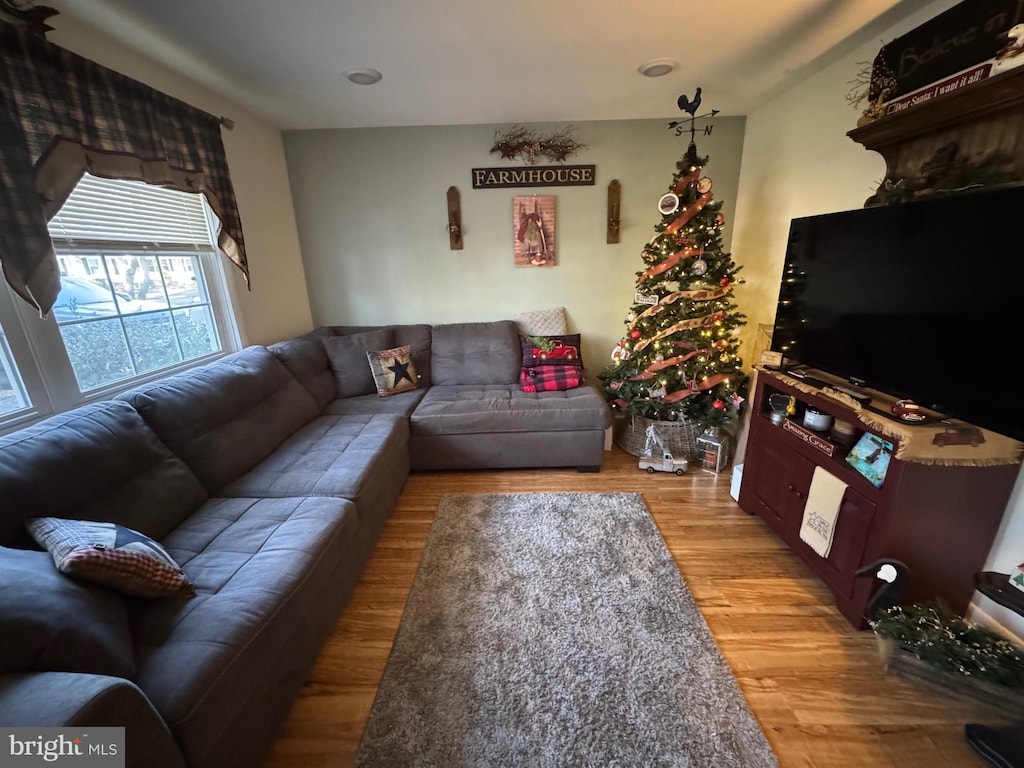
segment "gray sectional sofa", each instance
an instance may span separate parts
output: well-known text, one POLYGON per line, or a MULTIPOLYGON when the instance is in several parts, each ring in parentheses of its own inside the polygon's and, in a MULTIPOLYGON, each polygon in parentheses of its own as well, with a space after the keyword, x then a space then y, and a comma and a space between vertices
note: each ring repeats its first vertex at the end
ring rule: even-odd
POLYGON ((503 321, 439 326, 329 327, 267 347, 251 347, 211 364, 134 389, 115 400, 91 404, 0 438, 0 631, 0 725, 126 726, 128 766, 254 766, 260 764, 362 571, 411 469, 567 466, 598 470, 611 414, 596 388, 529 394, 519 390, 520 347, 516 324, 503 321), (23 528, 24 519, 45 516, 119 523, 160 541, 196 586, 194 598, 132 599, 57 574, 47 553, 35 551, 23 528), (366 350, 411 345, 421 388, 387 398, 366 390, 366 350))

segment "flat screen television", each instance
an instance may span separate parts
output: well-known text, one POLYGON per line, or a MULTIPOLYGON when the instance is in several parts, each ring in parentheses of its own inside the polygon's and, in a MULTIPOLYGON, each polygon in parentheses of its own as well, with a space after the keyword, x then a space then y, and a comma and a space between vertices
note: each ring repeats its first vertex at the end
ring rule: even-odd
POLYGON ((900 398, 908 398, 940 413, 1024 441, 1024 244, 1014 222, 1024 215, 1024 187, 1011 187, 899 204, 792 219, 771 348, 784 354, 785 362, 814 368, 900 398))

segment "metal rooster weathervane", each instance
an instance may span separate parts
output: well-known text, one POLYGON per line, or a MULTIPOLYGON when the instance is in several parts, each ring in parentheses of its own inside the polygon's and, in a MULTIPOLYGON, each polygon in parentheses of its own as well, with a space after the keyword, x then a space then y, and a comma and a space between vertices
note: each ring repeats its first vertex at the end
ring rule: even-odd
MULTIPOLYGON (((721 110, 713 109, 701 115, 695 114, 701 105, 702 97, 702 87, 697 87, 693 99, 689 99, 685 94, 679 96, 677 103, 679 109, 690 115, 689 122, 690 139, 691 143, 695 141, 695 121, 704 118, 714 118, 721 110)), ((672 121, 668 124, 669 129, 675 129, 675 136, 681 136, 685 128, 686 119, 677 121, 672 121)), ((705 126, 705 134, 711 133, 711 126, 705 126)))

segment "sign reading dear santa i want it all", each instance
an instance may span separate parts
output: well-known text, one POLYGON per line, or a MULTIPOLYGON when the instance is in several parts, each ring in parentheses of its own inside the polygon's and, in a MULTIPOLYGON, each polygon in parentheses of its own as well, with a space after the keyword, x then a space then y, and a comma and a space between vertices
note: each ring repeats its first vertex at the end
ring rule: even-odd
POLYGON ((529 166, 518 168, 472 168, 472 188, 477 189, 564 186, 591 186, 595 184, 596 165, 567 165, 563 166, 529 166))
POLYGON ((969 79, 983 71, 980 79, 997 73, 998 65, 985 68, 978 66, 990 61, 1004 63, 1000 60, 1011 41, 1008 33, 1024 20, 1024 0, 964 0, 939 15, 883 46, 874 60, 869 95, 871 101, 883 100, 891 103, 899 97, 947 80, 940 85, 957 87, 962 83, 952 76, 967 74, 969 79))

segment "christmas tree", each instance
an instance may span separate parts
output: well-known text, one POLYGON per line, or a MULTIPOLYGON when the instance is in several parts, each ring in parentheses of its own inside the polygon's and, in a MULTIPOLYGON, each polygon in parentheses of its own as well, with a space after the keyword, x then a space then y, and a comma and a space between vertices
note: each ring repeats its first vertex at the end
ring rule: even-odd
POLYGON ((653 239, 642 249, 644 270, 637 272, 634 303, 625 321, 627 333, 612 353, 613 364, 599 376, 612 408, 658 421, 675 421, 689 418, 703 425, 729 425, 735 421, 744 398, 747 377, 737 352, 738 336, 746 320, 733 301, 733 290, 740 268, 722 248, 721 234, 724 223, 720 201, 713 200, 711 179, 701 173, 708 158, 700 158, 692 138, 668 190, 657 205, 662 216, 653 239))

